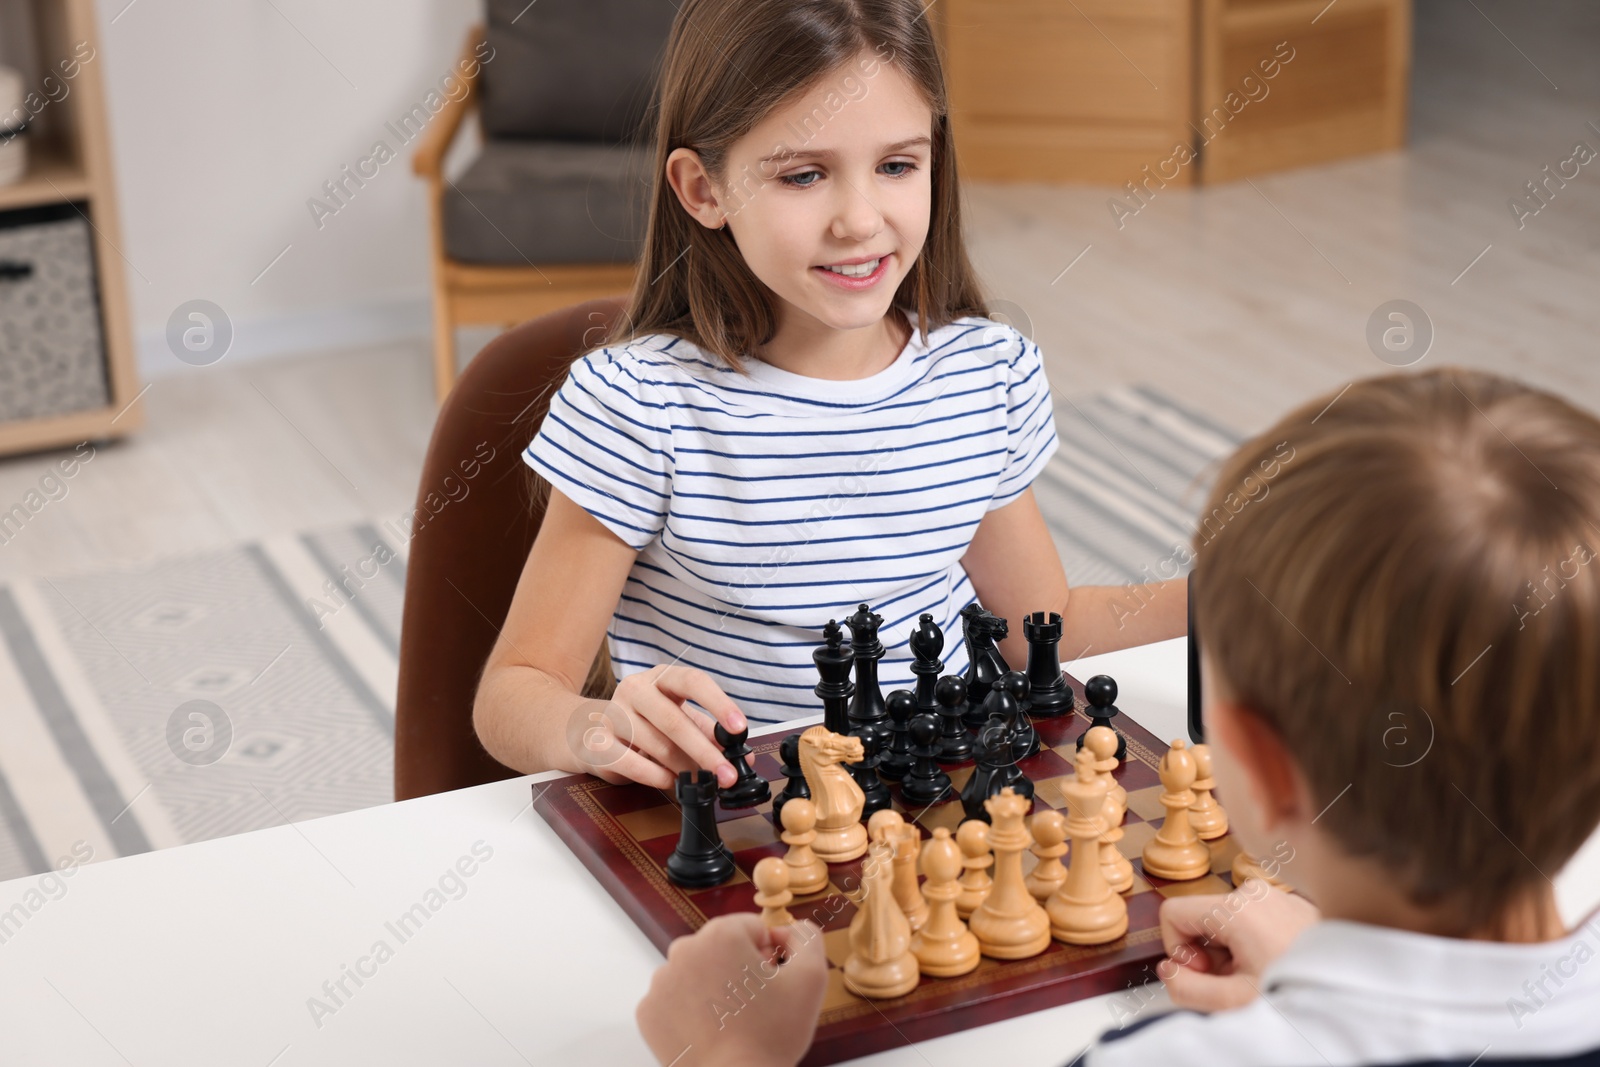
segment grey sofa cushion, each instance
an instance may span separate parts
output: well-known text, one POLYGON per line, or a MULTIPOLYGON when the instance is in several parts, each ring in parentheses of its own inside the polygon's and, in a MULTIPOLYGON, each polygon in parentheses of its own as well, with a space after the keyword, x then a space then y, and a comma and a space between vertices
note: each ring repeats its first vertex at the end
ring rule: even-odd
POLYGON ((445 186, 443 200, 443 225, 447 255, 458 261, 491 264, 621 263, 637 259, 643 248, 653 146, 628 144, 617 147, 556 141, 486 140, 482 154, 453 186, 445 186))
POLYGON ((584 141, 614 143, 639 136, 657 69, 677 7, 667 0, 488 0, 487 40, 495 51, 481 73, 481 116, 485 137, 584 141))

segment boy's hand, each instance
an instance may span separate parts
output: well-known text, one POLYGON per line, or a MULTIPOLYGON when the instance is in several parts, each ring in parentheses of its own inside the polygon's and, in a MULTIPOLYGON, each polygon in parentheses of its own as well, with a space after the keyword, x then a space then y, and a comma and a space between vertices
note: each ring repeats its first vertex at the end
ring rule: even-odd
POLYGON ((755 913, 736 913, 715 917, 694 934, 676 939, 669 947, 666 963, 655 971, 649 991, 636 1008, 636 1022, 659 1063, 698 1067, 727 1064, 742 1067, 794 1066, 811 1045, 825 988, 827 967, 820 927, 801 919, 794 926, 768 928, 755 913))
POLYGON ((1299 933, 1322 918, 1318 909, 1302 897, 1272 888, 1265 880, 1252 878, 1230 893, 1169 898, 1162 902, 1159 914, 1161 932, 1168 957, 1156 969, 1176 1006, 1207 1012, 1241 1007, 1257 997, 1259 978, 1264 968, 1283 953, 1299 933))
MULTIPOLYGON (((714 720, 686 706, 691 700, 709 711, 731 734, 746 731, 749 724, 735 704, 707 673, 696 668, 674 664, 661 665, 622 677, 604 711, 581 711, 569 725, 568 744, 587 771, 612 784, 632 781, 668 791, 674 788, 678 772, 702 768, 715 772, 719 787, 730 787, 738 777, 714 738, 714 720)), ((753 766, 753 754, 746 759, 753 766)))

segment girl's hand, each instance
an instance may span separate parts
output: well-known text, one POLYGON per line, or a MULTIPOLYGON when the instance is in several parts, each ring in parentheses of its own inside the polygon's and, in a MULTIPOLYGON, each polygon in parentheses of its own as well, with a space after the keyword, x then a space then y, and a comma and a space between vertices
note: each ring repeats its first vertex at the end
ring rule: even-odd
POLYGON ((733 1065, 740 1067, 793 1066, 811 1045, 826 986, 827 967, 821 929, 809 921, 768 929, 756 913, 742 912, 715 917, 695 933, 672 941, 664 964, 655 972, 648 993, 635 1009, 639 1030, 660 1064, 733 1065))
MULTIPOLYGON (((715 772, 720 788, 732 785, 738 776, 714 739, 713 728, 718 721, 731 733, 745 732, 749 725, 736 705, 703 670, 679 665, 661 665, 622 678, 604 709, 592 702, 581 707, 569 725, 568 743, 586 770, 611 783, 631 781, 662 789, 674 787, 678 772, 703 768, 715 772), (711 712, 714 719, 686 706, 690 700, 711 712)), ((753 754, 746 759, 753 765, 753 754)))
POLYGON ((1278 890, 1262 879, 1250 878, 1231 893, 1175 897, 1163 901, 1159 913, 1160 930, 1168 956, 1156 970, 1176 1006, 1207 1012, 1241 1007, 1257 997, 1260 974, 1267 965, 1280 956, 1303 930, 1320 920, 1322 914, 1312 903, 1295 894, 1278 890))

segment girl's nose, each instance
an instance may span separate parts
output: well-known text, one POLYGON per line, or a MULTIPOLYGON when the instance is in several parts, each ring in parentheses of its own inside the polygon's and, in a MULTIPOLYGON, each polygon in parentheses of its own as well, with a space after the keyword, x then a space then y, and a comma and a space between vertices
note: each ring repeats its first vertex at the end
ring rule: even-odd
POLYGON ((844 241, 862 241, 872 238, 883 228, 884 220, 882 214, 869 200, 865 194, 853 187, 840 183, 842 191, 832 227, 834 237, 844 241))

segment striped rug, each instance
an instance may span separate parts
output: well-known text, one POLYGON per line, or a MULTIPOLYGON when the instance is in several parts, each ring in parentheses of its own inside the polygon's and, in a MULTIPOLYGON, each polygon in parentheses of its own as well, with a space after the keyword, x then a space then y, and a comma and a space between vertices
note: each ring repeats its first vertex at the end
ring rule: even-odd
MULTIPOLYGON (((116 857, 384 803, 391 797, 395 688, 407 531, 393 520, 378 520, 162 560, 143 567, 0 584, 0 880, 36 873, 62 863, 116 857)), ((1239 436, 1149 387, 1135 386, 1056 403, 1061 449, 1034 489, 1075 585, 1148 581, 1187 539, 1211 461, 1233 449, 1239 436)))

